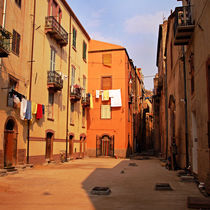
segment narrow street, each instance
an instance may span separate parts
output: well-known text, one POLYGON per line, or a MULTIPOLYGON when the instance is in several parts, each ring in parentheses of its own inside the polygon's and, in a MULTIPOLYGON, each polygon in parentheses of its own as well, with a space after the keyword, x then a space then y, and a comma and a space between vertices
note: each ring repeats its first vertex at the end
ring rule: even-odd
POLYGON ((35 168, 23 170, 16 174, 0 177, 0 210, 11 209, 31 210, 34 209, 57 209, 61 210, 66 209, 130 209, 142 209, 146 210, 161 209, 180 210, 187 209, 187 196, 203 197, 197 188, 196 184, 192 182, 181 182, 176 171, 170 171, 161 166, 161 160, 151 157, 147 160, 99 158, 87 158, 79 160, 71 161, 67 163, 53 164, 45 166, 36 166, 35 168), (112 190, 110 195, 91 195, 91 189, 96 186, 103 187, 108 187, 112 190), (154 186, 158 183, 169 183, 173 190, 171 191, 156 191, 154 186))

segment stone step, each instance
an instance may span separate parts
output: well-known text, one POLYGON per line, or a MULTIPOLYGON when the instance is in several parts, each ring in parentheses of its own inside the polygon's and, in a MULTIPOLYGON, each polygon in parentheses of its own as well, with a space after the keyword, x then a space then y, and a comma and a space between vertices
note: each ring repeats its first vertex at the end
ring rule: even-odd
POLYGON ((199 209, 210 209, 210 198, 206 198, 194 197, 188 197, 187 200, 187 204, 188 208, 199 209))

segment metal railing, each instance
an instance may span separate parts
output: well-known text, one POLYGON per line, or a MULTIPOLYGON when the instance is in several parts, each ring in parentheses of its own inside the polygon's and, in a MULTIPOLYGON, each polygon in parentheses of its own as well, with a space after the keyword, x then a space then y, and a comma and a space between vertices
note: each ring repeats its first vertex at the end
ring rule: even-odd
POLYGON ((80 100, 81 98, 81 88, 79 87, 73 87, 76 85, 72 86, 71 87, 70 95, 71 99, 80 100))
POLYGON ((65 30, 59 23, 54 16, 48 16, 46 17, 45 18, 45 29, 51 28, 54 31, 67 43, 68 43, 68 34, 65 30))
POLYGON ((57 88, 58 89, 62 89, 63 87, 63 80, 60 74, 55 71, 48 71, 48 81, 47 79, 48 84, 54 84, 57 88))
POLYGON ((86 95, 82 97, 82 101, 81 102, 82 104, 87 106, 90 105, 90 94, 88 93, 86 94, 84 94, 86 95))
POLYGON ((0 48, 4 48, 2 49, 9 53, 11 50, 10 39, 11 41, 12 34, 0 26, 0 48))
POLYGON ((174 30, 174 35, 176 32, 176 30, 178 26, 192 26, 194 25, 194 21, 192 17, 192 12, 193 7, 190 5, 188 6, 176 7, 175 11, 175 15, 174 30))

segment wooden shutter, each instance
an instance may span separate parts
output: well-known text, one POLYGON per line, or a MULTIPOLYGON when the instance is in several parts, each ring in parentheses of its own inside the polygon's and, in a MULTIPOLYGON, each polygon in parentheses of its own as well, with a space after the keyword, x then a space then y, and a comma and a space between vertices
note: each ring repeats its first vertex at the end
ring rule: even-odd
POLYGON ((103 54, 102 57, 102 61, 103 65, 110 66, 111 66, 112 62, 112 54, 103 54))
POLYGON ((112 89, 112 77, 110 76, 106 76, 108 77, 102 77, 102 82, 101 87, 102 85, 102 90, 108 90, 112 89))
POLYGON ((86 60, 86 55, 87 45, 84 41, 83 43, 83 59, 86 60))

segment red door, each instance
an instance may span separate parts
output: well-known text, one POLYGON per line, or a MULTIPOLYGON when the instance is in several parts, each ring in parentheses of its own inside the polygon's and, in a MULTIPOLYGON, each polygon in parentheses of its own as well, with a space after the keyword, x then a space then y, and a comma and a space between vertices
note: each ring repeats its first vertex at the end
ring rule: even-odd
POLYGON ((7 130, 4 132, 5 140, 5 145, 4 162, 4 166, 7 167, 14 166, 16 164, 17 156, 17 141, 16 132, 13 130, 7 130))

